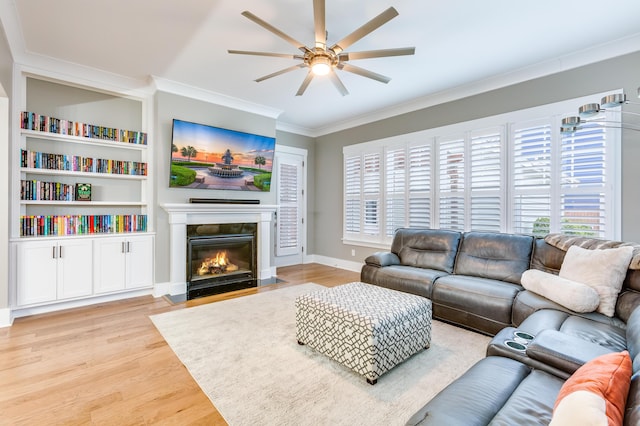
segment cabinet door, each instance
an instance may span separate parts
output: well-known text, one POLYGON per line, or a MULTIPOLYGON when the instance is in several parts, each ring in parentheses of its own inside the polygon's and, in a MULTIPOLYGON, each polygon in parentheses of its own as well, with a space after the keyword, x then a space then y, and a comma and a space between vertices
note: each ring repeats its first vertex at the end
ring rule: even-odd
POLYGON ((154 241, 152 236, 144 236, 140 237, 128 238, 127 269, 127 288, 133 288, 148 287, 153 284, 153 277, 154 241))
POLYGON ((17 299, 16 301, 19 306, 52 301, 55 301, 57 297, 57 242, 50 240, 48 241, 42 241, 22 242, 17 245, 17 299))
POLYGON ((123 237, 94 240, 94 293, 102 293, 123 290, 125 287, 126 269, 126 241, 123 237))
POLYGON ((93 278, 92 255, 92 242, 88 240, 71 240, 67 241, 60 241, 58 249, 58 299, 72 298, 91 295, 93 290, 92 282, 93 278))

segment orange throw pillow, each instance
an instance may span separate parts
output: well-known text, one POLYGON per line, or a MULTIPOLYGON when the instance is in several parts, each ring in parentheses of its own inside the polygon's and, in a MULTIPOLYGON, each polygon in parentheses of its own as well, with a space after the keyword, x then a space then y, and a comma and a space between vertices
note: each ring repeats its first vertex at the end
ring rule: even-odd
POLYGON ((622 425, 632 372, 632 363, 628 351, 624 351, 603 355, 592 360, 580 367, 563 385, 556 400, 551 425, 574 425, 578 424, 589 425, 622 425))

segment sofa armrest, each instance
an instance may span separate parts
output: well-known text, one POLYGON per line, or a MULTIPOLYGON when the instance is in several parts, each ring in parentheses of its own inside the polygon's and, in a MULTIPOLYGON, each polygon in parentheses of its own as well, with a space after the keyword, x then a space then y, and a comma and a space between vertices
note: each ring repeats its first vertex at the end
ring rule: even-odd
POLYGON ((572 374, 581 366, 587 362, 599 356, 612 352, 612 350, 589 341, 555 330, 544 330, 538 334, 535 338, 528 346, 525 353, 531 358, 570 374, 572 374))
POLYGON ((395 254, 391 252, 376 252, 366 258, 365 261, 366 264, 378 267, 383 267, 393 265, 399 265, 400 261, 399 257, 395 254))

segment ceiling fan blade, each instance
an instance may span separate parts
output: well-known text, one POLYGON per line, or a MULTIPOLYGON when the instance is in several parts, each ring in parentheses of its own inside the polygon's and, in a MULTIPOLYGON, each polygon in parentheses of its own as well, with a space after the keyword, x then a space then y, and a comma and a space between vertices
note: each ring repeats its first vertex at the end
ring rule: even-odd
POLYGON ((305 67, 305 65, 303 64, 298 64, 275 72, 271 74, 261 77, 253 81, 257 82, 260 82, 271 78, 300 68, 305 67))
POLYGON ((250 51, 232 50, 228 50, 229 55, 230 54, 253 55, 257 56, 278 57, 292 59, 304 59, 304 57, 300 55, 296 55, 276 53, 264 52, 250 51))
POLYGON ((368 78, 387 84, 391 79, 383 75, 375 73, 359 67, 346 63, 340 63, 337 67, 345 71, 349 72, 368 78))
POLYGON ((340 79, 335 71, 330 71, 329 76, 332 82, 342 96, 345 96, 349 94, 348 90, 346 88, 340 79))
POLYGON ((318 48, 326 49, 326 28, 325 15, 326 17, 325 8, 325 0, 313 0, 314 19, 315 39, 315 47, 318 48))
POLYGON ((255 15, 248 11, 243 11, 241 14, 249 19, 283 39, 293 45, 300 50, 304 52, 309 50, 304 44, 296 40, 255 15))
POLYGON ((302 83, 296 94, 296 96, 302 96, 309 85, 314 76, 314 73, 310 70, 309 72, 302 83))
POLYGON ((397 9, 391 7, 386 10, 366 23, 362 26, 336 43, 331 48, 335 53, 339 54, 353 44, 365 36, 378 28, 398 15, 397 9))
POLYGON ((385 57, 396 56, 411 55, 415 55, 415 47, 410 47, 406 48, 401 48, 387 49, 375 50, 356 52, 344 52, 339 54, 339 60, 342 61, 385 57))

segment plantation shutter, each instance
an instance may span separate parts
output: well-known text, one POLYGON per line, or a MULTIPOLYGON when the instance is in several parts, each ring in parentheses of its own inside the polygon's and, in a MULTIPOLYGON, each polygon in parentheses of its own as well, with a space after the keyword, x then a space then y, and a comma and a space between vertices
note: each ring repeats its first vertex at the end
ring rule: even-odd
POLYGON ((552 136, 551 125, 549 121, 540 121, 520 124, 514 124, 512 132, 512 195, 513 199, 512 208, 512 214, 513 232, 543 236, 550 233, 552 152, 551 147, 552 136))
POLYGON ((487 231, 500 232, 503 225, 503 173, 502 160, 503 162, 502 149, 503 139, 501 128, 470 136, 470 166, 469 171, 470 179, 470 196, 471 200, 470 207, 470 229, 487 231))
POLYGON ((431 154, 432 150, 432 143, 422 145, 412 146, 409 149, 409 167, 408 190, 409 195, 408 224, 411 227, 431 227, 431 188, 432 158, 431 154))
POLYGON ((299 162, 292 162, 278 161, 278 187, 277 191, 278 203, 277 230, 277 247, 276 254, 279 256, 298 254, 301 249, 300 233, 301 221, 301 215, 299 204, 301 193, 301 188, 302 164, 299 162))
POLYGON ((381 181, 381 155, 378 153, 372 153, 363 155, 363 172, 362 185, 364 197, 364 213, 362 231, 365 236, 380 236, 380 225, 381 181))
POLYGON ((560 226, 560 231, 562 234, 605 238, 606 209, 608 192, 606 185, 606 128, 596 123, 583 125, 583 129, 569 135, 563 135, 561 149, 560 203, 562 214, 560 226))
POLYGON ((385 236, 392 237, 396 229, 405 226, 406 220, 406 175, 407 171, 406 156, 406 149, 404 148, 390 149, 385 154, 385 236))
POLYGON ((360 236, 362 211, 361 204, 362 206, 363 196, 361 184, 361 156, 352 156, 345 159, 344 184, 345 203, 344 220, 344 229, 345 235, 360 236))
POLYGON ((465 195, 464 191, 465 187, 465 177, 464 138, 459 139, 441 140, 438 143, 439 152, 438 159, 438 168, 439 185, 438 212, 439 228, 456 230, 461 231, 465 231, 465 195))

